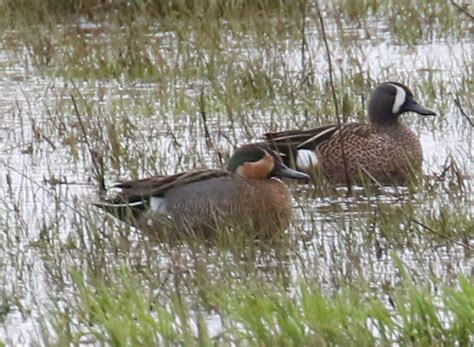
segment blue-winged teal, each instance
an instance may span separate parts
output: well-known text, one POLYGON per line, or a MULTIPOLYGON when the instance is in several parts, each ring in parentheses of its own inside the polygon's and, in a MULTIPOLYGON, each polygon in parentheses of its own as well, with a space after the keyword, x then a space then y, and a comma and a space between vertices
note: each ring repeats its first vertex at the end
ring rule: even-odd
POLYGON ((201 234, 205 236, 211 236, 213 231, 225 228, 249 228, 257 237, 261 234, 268 235, 286 228, 289 224, 292 208, 288 189, 277 177, 288 177, 298 179, 308 179, 307 175, 286 167, 272 150, 263 146, 254 144, 240 147, 230 158, 227 170, 200 170, 181 173, 170 176, 160 176, 120 183, 116 186, 122 190, 116 197, 98 202, 94 204, 124 221, 150 233, 160 235, 162 229, 170 228, 177 236, 201 234))
POLYGON ((407 183, 412 180, 421 169, 422 163, 422 149, 419 139, 416 134, 400 121, 400 115, 409 111, 424 115, 436 115, 435 112, 420 105, 414 98, 413 94, 405 85, 394 82, 386 82, 378 85, 372 93, 368 107, 369 124, 347 123, 340 125, 329 125, 307 130, 296 130, 265 134, 266 141, 270 147, 284 154, 284 161, 306 172, 320 168, 333 184, 343 184, 348 182, 357 183, 361 182, 363 176, 368 176, 381 183, 407 183))

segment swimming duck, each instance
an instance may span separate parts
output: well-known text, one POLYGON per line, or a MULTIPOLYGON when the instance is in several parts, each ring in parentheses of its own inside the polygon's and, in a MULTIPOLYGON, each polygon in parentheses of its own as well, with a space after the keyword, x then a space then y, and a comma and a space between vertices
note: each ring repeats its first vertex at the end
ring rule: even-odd
POLYGON ((417 102, 408 87, 400 83, 394 82, 386 82, 376 86, 371 96, 368 107, 368 114, 369 124, 349 123, 328 125, 306 130, 296 130, 268 133, 264 135, 266 143, 275 150, 284 154, 284 161, 306 172, 311 172, 316 169, 320 169, 333 184, 361 183, 367 176, 371 179, 383 184, 405 184, 411 182, 421 170, 423 157, 421 144, 417 135, 409 128, 401 122, 400 115, 410 111, 423 115, 437 115, 434 111, 424 107, 417 102))
POLYGON ((292 210, 290 194, 286 186, 278 177, 284 177, 308 180, 308 175, 291 169, 284 165, 279 156, 269 148, 261 145, 253 144, 239 147, 231 157, 226 170, 197 170, 180 173, 170 176, 160 176, 119 183, 116 187, 122 189, 114 198, 97 201, 94 205, 105 210, 121 220, 155 235, 159 235, 163 229, 171 229, 177 235, 198 235, 209 236, 223 228, 247 228, 256 236, 272 234, 288 228, 292 210))

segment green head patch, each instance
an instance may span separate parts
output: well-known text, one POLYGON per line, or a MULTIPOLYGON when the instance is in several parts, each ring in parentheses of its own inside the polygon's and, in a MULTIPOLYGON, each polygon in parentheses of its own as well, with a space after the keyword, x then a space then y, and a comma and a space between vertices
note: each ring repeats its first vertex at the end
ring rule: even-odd
POLYGON ((242 165, 247 162, 256 162, 264 158, 267 153, 260 147, 255 145, 245 145, 236 150, 230 159, 227 169, 231 172, 234 172, 242 165))

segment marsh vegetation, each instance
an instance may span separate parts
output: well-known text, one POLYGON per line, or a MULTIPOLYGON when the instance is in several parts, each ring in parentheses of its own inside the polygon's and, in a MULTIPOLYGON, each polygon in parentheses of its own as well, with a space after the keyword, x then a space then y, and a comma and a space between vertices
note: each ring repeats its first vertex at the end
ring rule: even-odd
POLYGON ((474 245, 472 23, 470 2, 422 1, 339 0, 333 1, 156 1, 105 2, 97 1, 5 1, 0 2, 0 73, 0 345, 161 345, 471 345, 474 333, 473 249, 474 245), (237 235, 218 244, 198 240, 176 243, 159 242, 93 208, 89 202, 98 194, 103 176, 108 188, 118 179, 170 174, 194 168, 222 168, 237 145, 254 141, 267 131, 312 127, 342 121, 365 121, 368 95, 378 82, 392 80, 408 84, 422 104, 437 110, 439 117, 426 118, 407 113, 402 119, 420 135, 424 152, 423 178, 417 187, 354 187, 349 195, 345 187, 334 188, 324 179, 308 184, 291 184, 294 212, 291 226, 275 244, 250 240, 237 235))

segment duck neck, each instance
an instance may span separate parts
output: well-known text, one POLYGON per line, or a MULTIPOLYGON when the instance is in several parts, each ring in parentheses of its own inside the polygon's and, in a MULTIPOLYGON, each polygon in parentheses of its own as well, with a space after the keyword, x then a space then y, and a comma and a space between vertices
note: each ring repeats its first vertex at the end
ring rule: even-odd
POLYGON ((411 129, 404 124, 397 118, 390 122, 380 122, 372 123, 372 127, 375 128, 376 132, 387 134, 390 137, 398 141, 404 138, 412 136, 413 132, 411 129))
POLYGON ((376 128, 391 128, 401 126, 402 124, 400 121, 398 116, 394 116, 392 113, 384 115, 377 114, 373 113, 369 113, 369 120, 372 126, 376 128))

